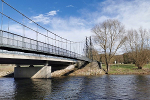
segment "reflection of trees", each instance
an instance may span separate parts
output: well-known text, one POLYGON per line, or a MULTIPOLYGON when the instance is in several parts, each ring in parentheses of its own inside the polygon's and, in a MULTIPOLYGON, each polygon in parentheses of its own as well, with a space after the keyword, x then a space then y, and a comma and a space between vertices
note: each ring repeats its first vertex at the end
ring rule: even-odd
POLYGON ((135 84, 135 89, 133 94, 132 92, 133 97, 136 97, 136 99, 145 100, 149 99, 150 97, 149 93, 150 95, 150 89, 149 91, 150 87, 149 81, 150 81, 148 76, 142 75, 136 75, 135 78, 134 82, 135 82, 134 86, 135 84))
POLYGON ((16 85, 15 90, 16 88, 15 93, 15 97, 13 97, 17 100, 26 100, 37 99, 37 98, 42 100, 43 99, 44 99, 47 93, 51 93, 51 80, 49 79, 15 79, 15 81, 14 81, 16 85))
POLYGON ((83 79, 80 91, 80 95, 79 93, 80 97, 79 95, 78 99, 88 100, 87 99, 93 100, 98 99, 102 100, 100 99, 109 99, 113 96, 111 95, 116 95, 114 91, 114 88, 111 82, 111 77, 107 75, 106 76, 102 76, 94 77, 96 76, 92 77, 93 76, 89 77, 84 77, 84 79, 83 79))
POLYGON ((111 99, 113 99, 113 96, 115 100, 115 96, 117 96, 116 90, 115 85, 116 87, 115 83, 112 82, 114 81, 112 76, 108 75, 106 75, 105 79, 104 77, 104 82, 105 86, 104 84, 105 88, 104 90, 105 90, 104 98, 111 99))

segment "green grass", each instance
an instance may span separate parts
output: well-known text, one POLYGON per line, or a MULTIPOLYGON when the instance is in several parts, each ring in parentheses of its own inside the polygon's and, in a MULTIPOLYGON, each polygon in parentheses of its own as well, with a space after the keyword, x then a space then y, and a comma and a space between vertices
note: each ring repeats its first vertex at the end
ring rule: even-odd
MULTIPOLYGON (((112 64, 111 66, 110 64, 110 69, 108 73, 111 74, 150 74, 150 64, 145 65, 142 69, 138 69, 137 66, 136 68, 134 64, 112 64)), ((106 71, 106 66, 104 65, 102 65, 102 69, 103 67, 106 71)))

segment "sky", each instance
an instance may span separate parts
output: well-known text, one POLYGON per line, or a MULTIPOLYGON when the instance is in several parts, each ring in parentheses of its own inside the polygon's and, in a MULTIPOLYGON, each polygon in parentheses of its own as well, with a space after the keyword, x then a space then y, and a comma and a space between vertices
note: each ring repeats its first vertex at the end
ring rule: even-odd
MULTIPOLYGON (((81 41, 85 40, 85 37, 93 35, 92 31, 91 30, 94 26, 95 25, 104 21, 108 19, 117 19, 124 24, 126 29, 132 29, 130 28, 136 29, 140 27, 142 27, 148 29, 150 28, 150 0, 3 0, 25 15, 42 26, 54 33, 70 40, 78 42, 81 41)), ((36 26, 31 24, 33 23, 25 19, 23 21, 23 17, 19 15, 5 5, 3 5, 3 12, 8 15, 10 16, 18 21, 23 22, 27 25, 36 29, 36 26)), ((15 32, 19 30, 22 32, 22 28, 16 24, 10 22, 9 24, 11 27, 10 29, 15 32)), ((8 25, 8 20, 3 21, 3 28, 8 25)), ((30 35, 27 29, 26 31, 26 36, 30 36, 31 34, 30 35)), ((2 11, 1 2, 0 4, 0 11, 2 11)), ((40 31, 44 33, 42 30, 40 31)))

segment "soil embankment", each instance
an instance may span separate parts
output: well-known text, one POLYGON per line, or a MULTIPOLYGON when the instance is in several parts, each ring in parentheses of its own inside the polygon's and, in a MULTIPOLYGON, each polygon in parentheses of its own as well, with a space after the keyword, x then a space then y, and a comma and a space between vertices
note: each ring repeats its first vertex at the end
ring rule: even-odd
POLYGON ((101 70, 97 62, 92 62, 88 64, 84 63, 78 68, 74 65, 71 65, 64 69, 60 70, 58 70, 52 73, 52 78, 56 77, 67 76, 90 76, 94 75, 92 76, 97 75, 102 75, 106 73, 104 72, 102 68, 101 70))
POLYGON ((0 77, 13 77, 14 69, 15 66, 13 65, 0 65, 0 77))
POLYGON ((92 62, 86 65, 86 66, 81 69, 79 69, 68 75, 71 76, 88 76, 101 75, 105 74, 105 73, 102 68, 101 70, 97 62, 92 62))

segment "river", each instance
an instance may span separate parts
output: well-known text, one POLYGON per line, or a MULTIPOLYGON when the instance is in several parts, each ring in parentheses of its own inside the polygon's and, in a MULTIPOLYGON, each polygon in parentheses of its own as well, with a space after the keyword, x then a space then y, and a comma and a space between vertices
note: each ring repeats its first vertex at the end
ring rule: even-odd
POLYGON ((0 100, 130 100, 150 100, 150 75, 104 75, 102 76, 79 77, 65 77, 53 79, 24 79, 4 78, 0 78, 0 100))

